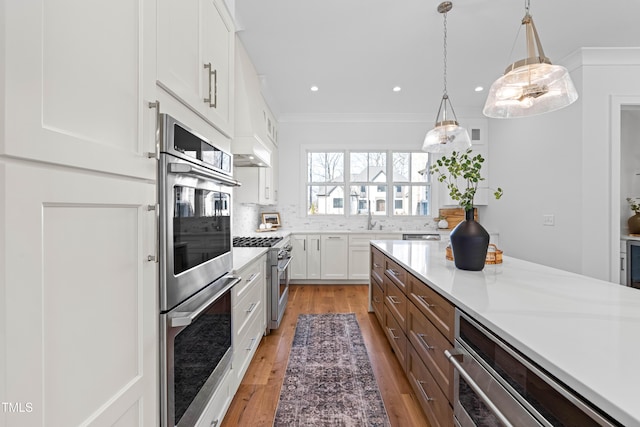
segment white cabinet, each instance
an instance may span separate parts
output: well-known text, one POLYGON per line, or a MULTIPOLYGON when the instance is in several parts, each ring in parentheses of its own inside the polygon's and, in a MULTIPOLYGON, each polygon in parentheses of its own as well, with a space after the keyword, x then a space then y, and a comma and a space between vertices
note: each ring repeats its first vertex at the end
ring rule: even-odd
POLYGON ((320 244, 321 252, 320 260, 321 280, 344 280, 348 279, 348 238, 346 234, 337 234, 335 235, 322 235, 320 244))
POLYGON ((368 281, 370 274, 370 266, 369 264, 371 251, 370 246, 370 240, 388 240, 401 239, 402 235, 398 233, 372 233, 370 234, 350 234, 348 237, 348 246, 349 250, 348 255, 348 279, 353 280, 368 281))
POLYGON ((235 274, 241 277, 241 282, 235 285, 232 291, 232 306, 233 368, 232 394, 236 391, 249 366, 266 328, 266 284, 265 280, 266 255, 262 255, 251 262, 235 274))
POLYGON ((620 243, 620 284, 626 286, 627 284, 627 240, 622 239, 620 243))
POLYGON ((320 279, 320 262, 321 258, 320 249, 320 235, 304 235, 296 234, 291 236, 292 251, 291 272, 291 280, 320 279))
POLYGON ((200 418, 196 423, 196 427, 213 427, 220 426, 234 396, 235 392, 232 379, 233 375, 233 369, 228 371, 220 382, 216 390, 200 418))
POLYGON ((158 0, 157 24, 158 30, 157 84, 189 108, 228 136, 233 136, 234 116, 234 64, 235 28, 223 0, 158 0))
POLYGON ((145 154, 155 150, 155 111, 147 106, 155 97, 155 0, 72 2, 35 0, 29 2, 3 1, 0 73, 3 101, 0 137, 0 310, 3 314, 0 328, 2 401, 31 403, 32 413, 3 411, 1 425, 158 425, 158 367, 157 265, 147 258, 157 253, 155 213, 147 208, 156 203, 156 161, 145 154))
POLYGON ((270 167, 236 167, 234 170, 234 177, 243 185, 236 189, 234 194, 238 202, 243 203, 255 203, 261 205, 272 205, 277 202, 276 197, 277 192, 274 188, 274 182, 273 169, 270 167))

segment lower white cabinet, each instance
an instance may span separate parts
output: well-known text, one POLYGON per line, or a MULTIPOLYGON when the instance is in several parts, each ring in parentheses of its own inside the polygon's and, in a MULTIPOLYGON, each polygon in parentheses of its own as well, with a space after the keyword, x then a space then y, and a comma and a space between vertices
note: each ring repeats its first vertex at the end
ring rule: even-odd
POLYGON ((368 281, 370 273, 369 258, 370 260, 370 240, 390 240, 401 239, 402 235, 398 233, 387 233, 383 234, 379 233, 363 234, 358 233, 348 235, 348 280, 359 280, 368 281))
POLYGON ((320 235, 315 234, 311 235, 301 234, 296 234, 291 236, 292 251, 291 272, 290 278, 294 280, 321 279, 320 267, 321 258, 320 249, 321 242, 320 235))
POLYGON ((235 389, 233 385, 233 369, 232 369, 226 373, 216 391, 209 401, 209 403, 204 412, 196 424, 196 427, 216 427, 220 426, 226 412, 229 407, 235 393, 235 389))
POLYGON ((344 280, 348 279, 348 234, 337 234, 335 235, 322 235, 320 246, 320 262, 321 280, 344 280))
POLYGON ((235 285, 232 291, 232 343, 233 347, 232 378, 232 394, 234 394, 246 372, 266 329, 266 312, 265 308, 266 298, 266 282, 265 277, 266 255, 261 255, 236 273, 241 277, 241 282, 235 285))
POLYGON ((620 246, 620 284, 626 286, 627 284, 627 241, 622 238, 620 246))

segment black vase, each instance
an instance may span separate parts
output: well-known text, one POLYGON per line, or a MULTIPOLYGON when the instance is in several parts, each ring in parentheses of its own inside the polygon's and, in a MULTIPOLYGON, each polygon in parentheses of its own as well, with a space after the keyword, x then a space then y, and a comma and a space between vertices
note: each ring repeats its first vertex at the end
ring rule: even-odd
POLYGON ((461 222, 454 228, 450 234, 450 238, 454 261, 455 265, 458 269, 474 271, 479 271, 484 268, 489 241, 489 233, 474 218, 474 209, 465 210, 465 220, 461 222))

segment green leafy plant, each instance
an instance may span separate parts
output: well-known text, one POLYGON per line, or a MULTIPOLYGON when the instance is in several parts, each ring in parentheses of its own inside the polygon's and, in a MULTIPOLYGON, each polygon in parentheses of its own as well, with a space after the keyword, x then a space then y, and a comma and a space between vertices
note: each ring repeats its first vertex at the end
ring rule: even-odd
MULTIPOLYGON (((467 210, 473 209, 474 203, 474 198, 478 188, 479 183, 485 179, 480 174, 482 165, 485 160, 479 153, 474 156, 470 148, 463 152, 454 151, 448 156, 444 156, 431 165, 430 173, 437 176, 438 181, 446 184, 450 197, 458 202, 460 206, 467 210)), ((499 186, 493 193, 495 199, 500 199, 503 194, 503 190, 499 186)))
POLYGON ((637 215, 640 211, 640 204, 636 198, 628 198, 626 199, 629 204, 631 210, 635 212, 637 215))

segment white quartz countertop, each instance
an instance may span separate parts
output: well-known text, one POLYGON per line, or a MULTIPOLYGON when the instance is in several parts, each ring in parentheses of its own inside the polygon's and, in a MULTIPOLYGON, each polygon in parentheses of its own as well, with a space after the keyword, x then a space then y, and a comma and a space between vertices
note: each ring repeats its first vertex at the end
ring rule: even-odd
POLYGON ((640 401, 637 390, 640 385, 640 290, 504 256, 502 264, 485 266, 484 271, 472 272, 456 269, 453 262, 445 260, 445 242, 377 240, 373 244, 453 303, 593 404, 627 427, 640 426, 640 401))
POLYGON ((233 268, 233 274, 237 274, 244 267, 251 262, 260 256, 267 252, 268 248, 262 247, 241 247, 237 248, 235 246, 232 250, 233 268))

